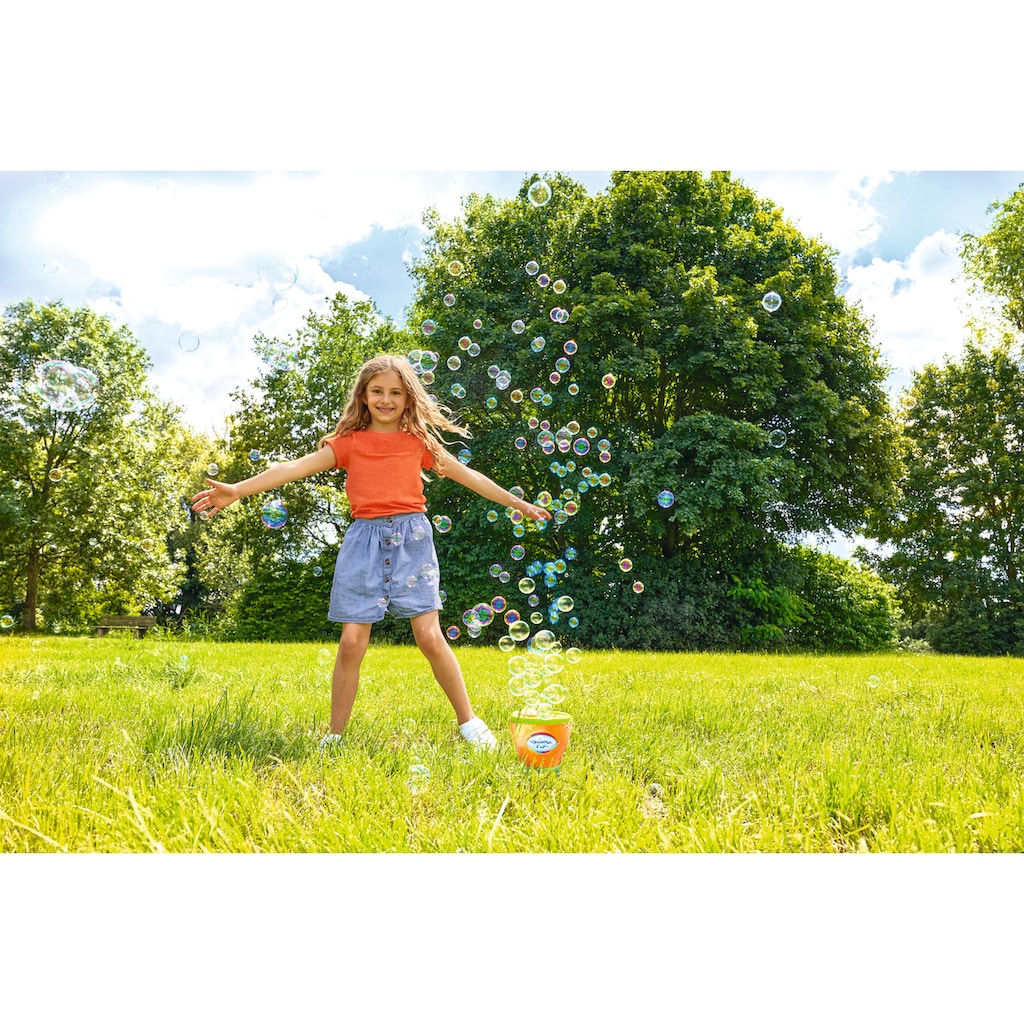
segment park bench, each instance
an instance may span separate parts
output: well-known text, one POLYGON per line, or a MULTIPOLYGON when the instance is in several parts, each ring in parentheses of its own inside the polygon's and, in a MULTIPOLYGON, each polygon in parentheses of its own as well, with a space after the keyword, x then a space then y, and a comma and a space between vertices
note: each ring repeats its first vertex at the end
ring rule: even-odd
POLYGON ((97 628, 97 636, 102 637, 111 629, 123 629, 132 630, 137 638, 142 638, 145 634, 146 630, 153 627, 157 624, 155 616, 119 616, 109 615, 101 617, 97 628))

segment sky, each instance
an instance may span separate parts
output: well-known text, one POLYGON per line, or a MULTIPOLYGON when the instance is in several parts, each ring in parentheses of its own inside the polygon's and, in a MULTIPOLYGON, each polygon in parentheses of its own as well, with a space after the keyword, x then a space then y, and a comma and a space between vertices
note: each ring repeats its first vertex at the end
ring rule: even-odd
MULTIPOLYGON (((809 0, 703 5, 634 0, 627 7, 562 0, 530 5, 468 3, 326 5, 300 0, 283 5, 181 0, 174 5, 51 2, 7 5, 0 16, 0 302, 60 295, 124 317, 150 353, 160 394, 184 405, 197 429, 214 429, 229 407, 226 393, 251 376, 253 333, 290 329, 303 305, 334 288, 365 289, 385 312, 399 319, 410 294, 403 256, 416 251, 418 214, 430 202, 450 216, 469 190, 511 194, 524 173, 563 171, 600 190, 612 168, 730 169, 841 253, 852 299, 863 304, 897 387, 921 363, 958 350, 964 336, 954 239, 957 232, 984 230, 987 206, 1024 182, 1018 136, 1019 14, 1000 0, 977 0, 951 17, 887 0, 828 6, 809 0), (300 269, 289 305, 276 312, 258 281, 263 254, 292 252, 300 269), (186 329, 201 337, 194 354, 177 347, 186 329)), ((421 1012, 434 995, 498 1018, 515 1008, 507 982, 523 984, 522 933, 556 936, 529 987, 530 1005, 553 1014, 663 1018, 668 1003, 724 1022, 749 1018, 749 991, 763 1009, 826 1006, 839 1021, 860 1019, 866 1001, 888 1007, 890 1019, 952 1018, 1015 999, 1003 926, 1022 902, 998 860, 925 858, 655 858, 646 857, 368 858, 228 858, 223 860, 26 858, 3 861, 10 947, 33 1009, 41 991, 57 1000, 49 965, 60 963, 75 1010, 91 998, 127 1020, 151 999, 152 964, 172 962, 189 1005, 215 1005, 260 1021, 344 1006, 421 1012), (155 893, 160 927, 126 943, 136 908, 109 898, 155 893), (834 991, 853 978, 862 998, 844 1008, 834 991), (950 948, 948 936, 968 932, 993 938, 950 948), (94 892, 105 901, 82 915, 82 895, 94 892), (506 895, 525 891, 540 896, 510 905, 506 895), (114 955, 118 984, 102 984, 114 955), (209 937, 193 923, 217 918, 209 937)))
MULTIPOLYGON (((381 313, 402 324, 414 290, 408 264, 423 250, 422 211, 434 205, 445 220, 459 215, 461 199, 472 191, 510 198, 527 174, 552 172, 543 166, 503 171, 373 171, 253 172, 177 170, 80 170, 74 167, 0 172, 0 301, 5 306, 25 298, 88 306, 130 329, 143 344, 153 364, 151 379, 160 396, 181 406, 195 429, 221 433, 232 404, 230 392, 246 385, 259 369, 251 341, 257 332, 282 338, 292 335, 310 310, 322 309, 333 292, 374 300, 381 313), (293 269, 294 279, 275 280, 267 268, 277 260, 293 269)), ((835 248, 848 296, 874 323, 874 340, 890 370, 889 386, 894 395, 909 382, 912 371, 961 349, 967 312, 965 284, 959 279, 958 236, 962 231, 982 232, 990 220, 989 205, 1024 184, 1024 171, 756 170, 728 167, 736 176, 781 207, 801 231, 835 248)), ((593 194, 610 186, 610 170, 566 170, 593 194)))

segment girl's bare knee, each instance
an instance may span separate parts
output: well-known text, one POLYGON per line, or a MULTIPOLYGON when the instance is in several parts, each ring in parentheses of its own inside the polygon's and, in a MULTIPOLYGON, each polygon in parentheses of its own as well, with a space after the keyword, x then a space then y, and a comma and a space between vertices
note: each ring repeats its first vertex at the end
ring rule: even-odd
POLYGON ((344 661, 360 660, 364 655, 368 646, 368 637, 358 632, 351 632, 343 631, 339 643, 339 657, 344 661))
POLYGON ((447 649, 447 642, 439 629, 429 629, 416 634, 416 640, 418 648, 427 659, 432 661, 447 649))

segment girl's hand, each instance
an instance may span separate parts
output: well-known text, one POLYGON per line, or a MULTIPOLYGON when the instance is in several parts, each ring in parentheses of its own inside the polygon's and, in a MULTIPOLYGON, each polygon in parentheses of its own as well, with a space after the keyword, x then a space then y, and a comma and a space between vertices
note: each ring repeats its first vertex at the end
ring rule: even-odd
POLYGON ((206 512, 212 517, 218 511, 227 507, 239 498, 238 488, 234 485, 215 480, 207 479, 210 488, 196 494, 193 499, 192 512, 206 512))
POLYGON ((536 521, 544 519, 549 520, 552 518, 551 512, 544 508, 524 501, 521 505, 520 511, 526 516, 532 520, 536 521))

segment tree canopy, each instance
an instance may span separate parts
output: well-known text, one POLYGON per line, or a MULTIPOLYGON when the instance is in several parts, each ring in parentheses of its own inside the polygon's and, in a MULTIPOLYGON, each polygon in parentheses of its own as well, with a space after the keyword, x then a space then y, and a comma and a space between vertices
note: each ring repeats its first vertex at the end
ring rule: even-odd
POLYGON ((902 417, 908 448, 908 467, 899 501, 875 522, 875 536, 892 544, 892 552, 874 560, 881 571, 897 582, 905 606, 913 620, 927 624, 928 639, 941 650, 980 653, 1024 652, 1024 379, 1021 343, 1008 331, 989 343, 980 331, 957 357, 927 366, 917 373, 905 401, 902 417))
POLYGON ((0 485, 0 585, 6 604, 19 614, 24 630, 35 630, 40 610, 47 621, 85 622, 101 612, 137 612, 155 600, 173 594, 180 575, 166 548, 166 529, 175 514, 182 517, 174 447, 179 426, 177 410, 157 400, 147 386, 148 358, 127 327, 115 328, 88 308, 70 309, 59 302, 41 306, 27 300, 7 308, 0 326, 0 485))
POLYGON ((455 409, 474 432, 466 457, 507 487, 518 483, 532 500, 550 494, 557 521, 546 531, 527 526, 522 540, 503 515, 488 531, 487 504, 443 480, 432 485, 431 502, 453 516, 455 526, 442 542, 455 615, 478 596, 480 564, 522 577, 512 546, 521 539, 535 577, 546 576, 549 600, 570 586, 598 616, 576 616, 580 639, 608 641, 608 621, 623 617, 637 633, 648 614, 661 645, 679 644, 682 627, 670 609, 710 599, 726 606, 732 568, 744 573, 807 531, 856 530, 892 497, 900 469, 896 424, 883 387, 885 372, 862 313, 839 296, 831 249, 798 233, 778 208, 726 173, 616 172, 609 189, 593 197, 563 174, 546 179, 551 198, 537 204, 528 178, 513 201, 470 195, 452 224, 432 218, 433 235, 424 259, 412 269, 418 285, 410 315, 412 352, 427 351, 426 371, 440 400, 455 409), (536 569, 561 562, 566 574, 536 569), (634 571, 618 570, 625 557, 634 571))

